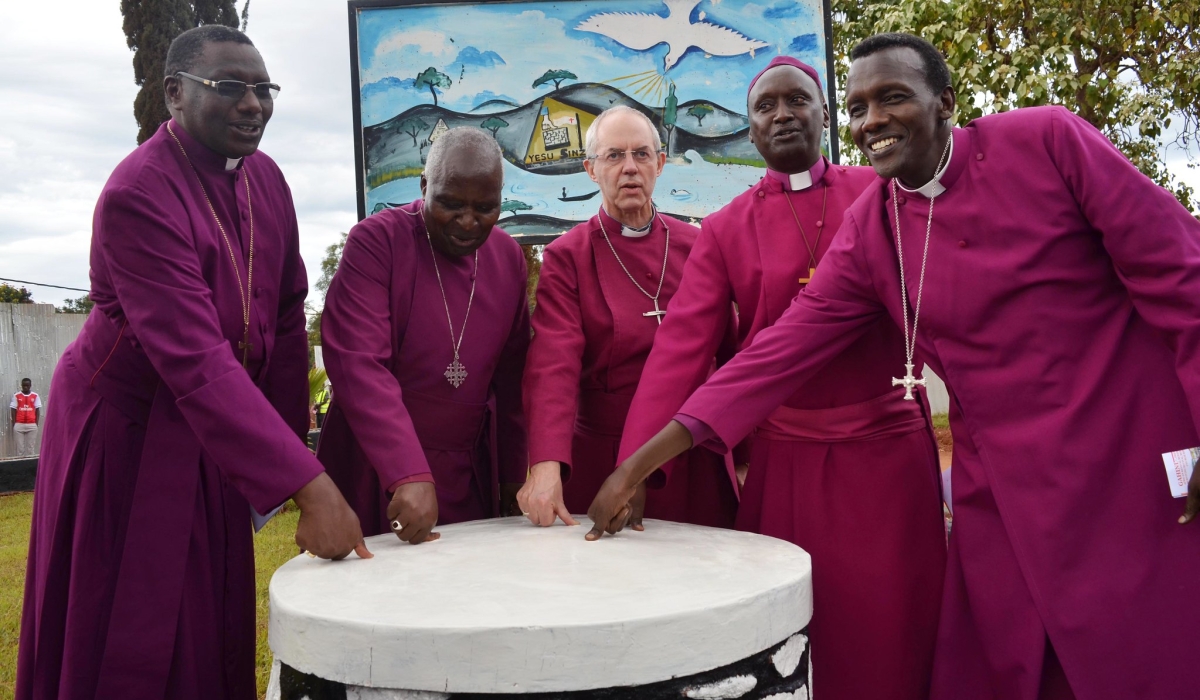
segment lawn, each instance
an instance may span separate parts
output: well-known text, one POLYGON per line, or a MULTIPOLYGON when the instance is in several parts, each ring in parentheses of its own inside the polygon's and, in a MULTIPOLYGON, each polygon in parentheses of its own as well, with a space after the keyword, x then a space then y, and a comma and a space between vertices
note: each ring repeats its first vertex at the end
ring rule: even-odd
MULTIPOLYGON (((33 494, 0 495, 0 698, 12 698, 14 693, 16 658, 33 494)), ((268 603, 267 590, 272 572, 298 553, 293 538, 300 512, 292 506, 280 513, 255 538, 257 581, 257 676, 259 696, 264 696, 270 669, 270 654, 267 645, 268 603)))

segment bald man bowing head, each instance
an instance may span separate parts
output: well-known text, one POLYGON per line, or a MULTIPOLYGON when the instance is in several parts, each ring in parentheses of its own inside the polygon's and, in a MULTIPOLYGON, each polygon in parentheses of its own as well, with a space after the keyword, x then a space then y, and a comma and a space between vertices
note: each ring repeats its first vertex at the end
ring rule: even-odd
MULTIPOLYGON (((605 110, 590 126, 586 139, 588 175, 599 185, 603 204, 595 216, 567 232, 545 249, 533 319, 534 335, 525 376, 525 400, 530 422, 530 480, 517 496, 532 522, 546 526, 559 519, 574 525, 570 512, 584 513, 603 481, 613 471, 626 415, 651 346, 679 282, 699 229, 657 211, 652 199, 655 183, 666 162, 657 130, 644 114, 626 106, 605 110)), ((650 517, 715 526, 732 527, 737 501, 735 482, 721 457, 701 448, 682 457, 687 464, 665 488, 649 490, 644 513, 650 517)), ((707 372, 712 367, 715 348, 701 362, 707 372)), ((640 501, 633 524, 640 528, 640 501)))
POLYGON ((334 392, 317 455, 358 514, 365 534, 393 531, 403 540, 415 544, 435 538, 434 525, 493 517, 515 509, 515 492, 524 479, 528 462, 521 396, 521 377, 529 340, 526 267, 520 246, 495 224, 500 214, 503 177, 501 149, 490 135, 475 128, 456 128, 445 133, 432 145, 421 181, 422 198, 400 208, 385 210, 360 222, 350 232, 339 268, 330 284, 322 319, 324 356, 334 392))

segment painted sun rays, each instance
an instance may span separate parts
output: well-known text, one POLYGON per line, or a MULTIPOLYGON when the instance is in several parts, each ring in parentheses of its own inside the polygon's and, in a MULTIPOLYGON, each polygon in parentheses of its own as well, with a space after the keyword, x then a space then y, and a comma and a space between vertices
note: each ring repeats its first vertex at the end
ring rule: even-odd
POLYGON ((675 82, 656 69, 610 79, 603 82, 626 93, 643 100, 648 103, 657 105, 662 104, 663 97, 675 82))

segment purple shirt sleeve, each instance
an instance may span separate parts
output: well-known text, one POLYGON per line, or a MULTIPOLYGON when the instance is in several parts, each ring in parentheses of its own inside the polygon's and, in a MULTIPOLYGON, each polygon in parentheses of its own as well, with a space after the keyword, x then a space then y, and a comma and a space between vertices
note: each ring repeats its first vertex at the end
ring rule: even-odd
POLYGON ((703 447, 719 454, 725 454, 728 450, 721 438, 706 423, 699 419, 683 413, 679 413, 672 418, 683 425, 692 436, 693 447, 703 447))

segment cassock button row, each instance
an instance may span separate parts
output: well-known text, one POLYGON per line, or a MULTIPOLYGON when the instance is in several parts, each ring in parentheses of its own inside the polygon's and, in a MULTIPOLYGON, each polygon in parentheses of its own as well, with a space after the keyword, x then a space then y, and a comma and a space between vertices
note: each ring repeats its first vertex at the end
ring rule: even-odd
POLYGON ((761 189, 758 193, 759 198, 764 198, 765 196, 765 194, 761 189))
POLYGON ((819 228, 823 227, 823 222, 822 220, 818 220, 817 222, 816 220, 816 226, 819 228))
POLYGON ((899 197, 897 201, 898 205, 902 205, 906 204, 907 199, 903 197, 899 197))
POLYGON ((960 240, 959 242, 958 240, 958 246, 961 248, 966 248, 968 243, 964 240, 960 240))
POLYGON ((977 153, 976 155, 976 159, 980 161, 984 159, 984 154, 982 153, 977 153))

